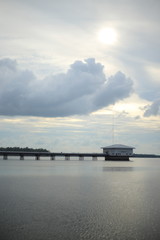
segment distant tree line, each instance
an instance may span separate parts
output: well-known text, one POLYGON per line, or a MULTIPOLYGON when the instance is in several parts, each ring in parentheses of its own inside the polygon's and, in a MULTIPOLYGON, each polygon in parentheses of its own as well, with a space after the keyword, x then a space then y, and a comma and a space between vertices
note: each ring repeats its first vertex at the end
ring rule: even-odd
POLYGON ((12 151, 27 152, 50 152, 48 150, 41 148, 36 149, 32 148, 24 147, 26 148, 16 147, 0 147, 0 151, 12 151))
POLYGON ((160 155, 150 154, 133 154, 132 158, 133 157, 142 158, 159 158, 160 156, 160 155))

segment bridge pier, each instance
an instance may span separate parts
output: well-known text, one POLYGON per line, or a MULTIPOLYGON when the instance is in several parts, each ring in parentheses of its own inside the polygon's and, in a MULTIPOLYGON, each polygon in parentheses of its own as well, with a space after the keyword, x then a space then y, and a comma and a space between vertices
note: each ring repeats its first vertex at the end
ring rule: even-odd
POLYGON ((79 160, 82 161, 80 160, 84 160, 84 156, 79 156, 79 160))
POLYGON ((70 160, 70 156, 66 155, 65 158, 65 160, 70 160))
POLYGON ((97 156, 92 156, 92 160, 94 161, 97 161, 97 156))
POLYGON ((24 155, 20 155, 20 160, 24 160, 24 155))
POLYGON ((40 160, 40 155, 36 155, 35 158, 35 160, 40 160))
POLYGON ((51 155, 50 158, 50 160, 55 160, 55 156, 53 155, 51 155))
POLYGON ((8 160, 8 155, 3 155, 3 160, 8 160))

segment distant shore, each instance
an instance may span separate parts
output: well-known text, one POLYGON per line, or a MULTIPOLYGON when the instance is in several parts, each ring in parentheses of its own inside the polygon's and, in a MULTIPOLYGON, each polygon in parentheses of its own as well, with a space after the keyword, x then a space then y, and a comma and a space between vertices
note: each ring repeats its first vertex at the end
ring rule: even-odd
POLYGON ((160 158, 160 155, 152 154, 133 154, 132 158, 133 157, 138 158, 160 158))
POLYGON ((51 152, 47 150, 46 149, 40 148, 37 149, 25 147, 26 148, 16 147, 0 147, 0 151, 10 151, 25 152, 51 152))

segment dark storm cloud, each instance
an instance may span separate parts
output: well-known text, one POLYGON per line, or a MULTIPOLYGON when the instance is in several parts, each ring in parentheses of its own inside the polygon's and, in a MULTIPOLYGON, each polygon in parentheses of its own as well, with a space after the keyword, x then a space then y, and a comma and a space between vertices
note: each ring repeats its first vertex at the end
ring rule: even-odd
POLYGON ((88 59, 83 62, 79 61, 74 62, 66 73, 46 77, 42 80, 38 80, 31 71, 26 70, 26 71, 21 70, 17 64, 17 62, 10 59, 2 59, 0 62, 0 83, 1 87, 0 92, 0 114, 13 116, 17 115, 38 116, 51 117, 66 116, 78 114, 86 114, 105 107, 129 96, 132 91, 132 80, 126 77, 123 73, 119 72, 107 79, 103 71, 103 65, 95 62, 95 59, 88 59))
POLYGON ((125 98, 129 96, 132 90, 132 81, 131 79, 126 77, 125 74, 121 73, 122 72, 118 72, 113 76, 109 77, 107 83, 102 85, 101 88, 94 97, 94 102, 96 106, 103 107, 107 105, 116 103, 119 100, 125 98))
POLYGON ((160 115, 160 99, 159 99, 155 101, 151 104, 152 105, 147 106, 147 109, 144 114, 145 117, 149 117, 153 115, 155 116, 160 115))

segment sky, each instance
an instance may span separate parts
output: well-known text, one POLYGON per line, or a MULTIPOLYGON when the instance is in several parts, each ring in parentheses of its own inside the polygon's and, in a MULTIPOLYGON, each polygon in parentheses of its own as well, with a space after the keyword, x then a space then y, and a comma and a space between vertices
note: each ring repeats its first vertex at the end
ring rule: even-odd
POLYGON ((45 148, 51 151, 60 152, 102 152, 102 147, 114 144, 122 144, 135 147, 134 153, 151 153, 160 154, 160 30, 159 26, 160 18, 160 0, 83 0, 79 1, 75 0, 0 0, 0 44, 1 48, 0 55, 0 147, 12 147, 17 146, 22 147, 45 148))

